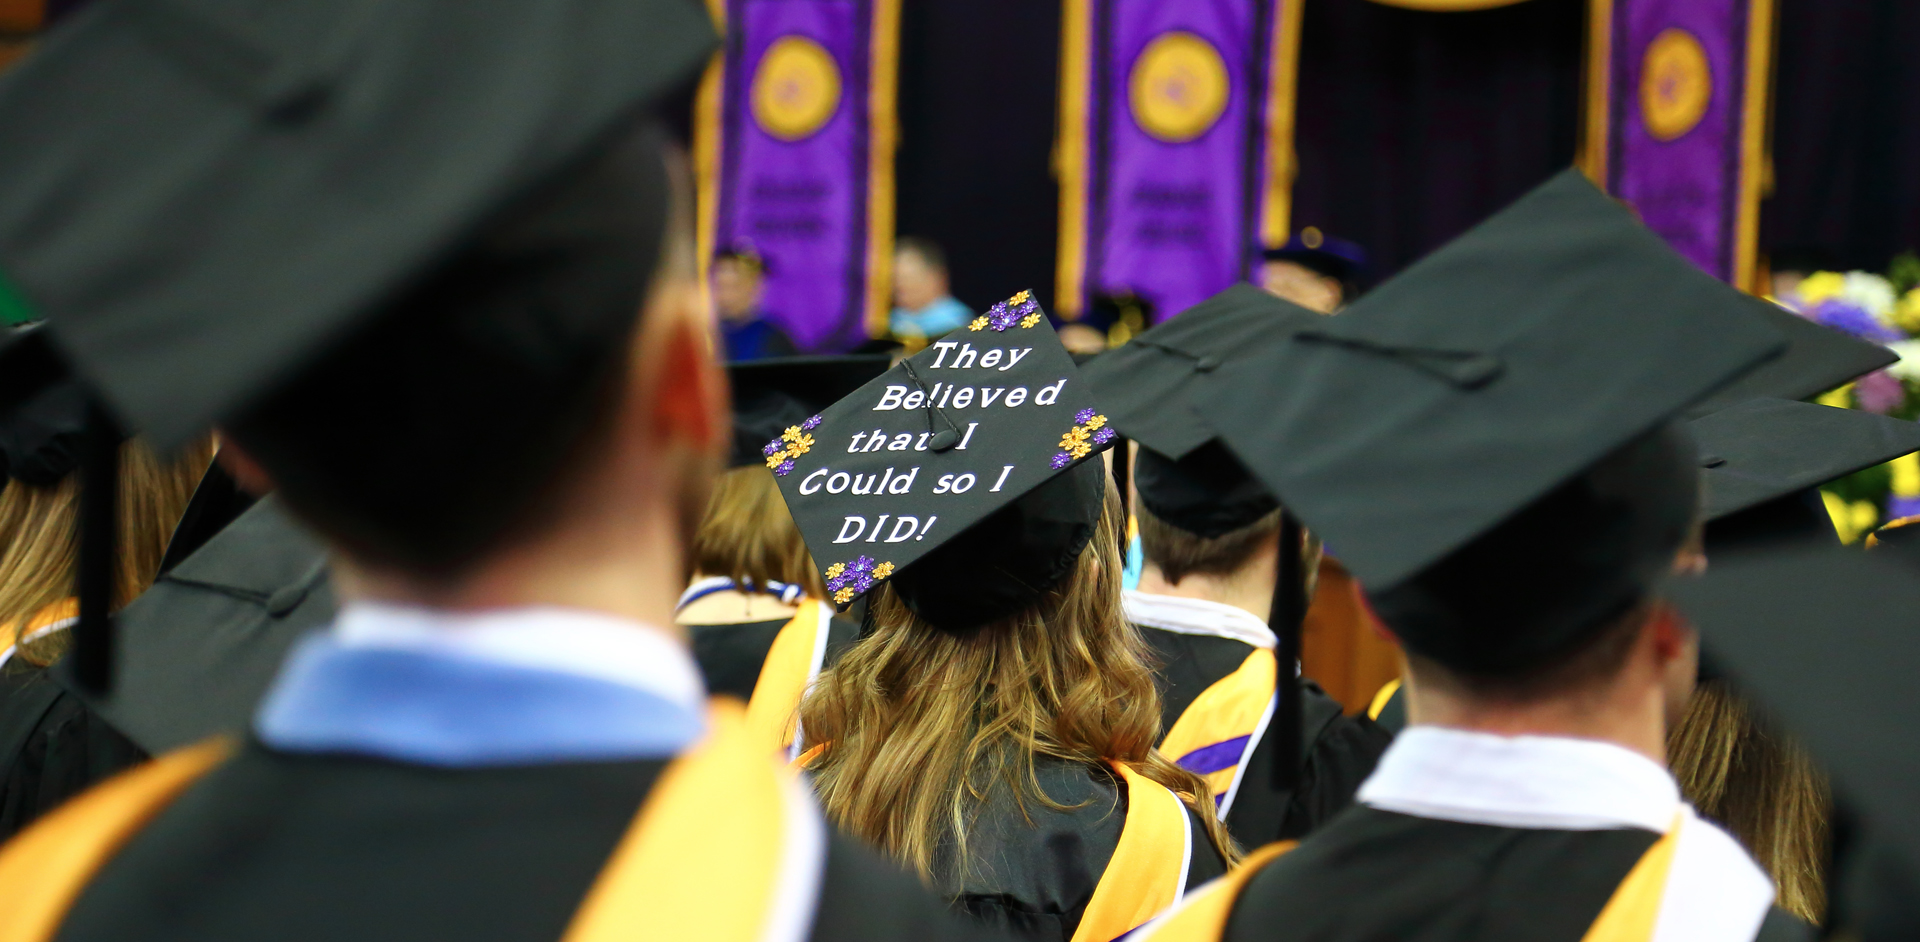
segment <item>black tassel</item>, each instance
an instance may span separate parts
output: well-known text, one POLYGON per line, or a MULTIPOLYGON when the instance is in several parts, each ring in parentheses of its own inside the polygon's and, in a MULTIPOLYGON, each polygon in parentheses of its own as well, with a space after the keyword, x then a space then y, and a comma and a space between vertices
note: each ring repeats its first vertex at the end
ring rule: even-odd
POLYGON ((87 430, 81 446, 80 465, 79 560, 77 579, 79 614, 71 657, 74 679, 88 694, 105 695, 111 690, 114 641, 111 609, 115 595, 116 547, 118 527, 119 430, 113 420, 96 400, 88 406, 87 430))
POLYGON ((1301 627, 1306 610, 1303 549, 1303 529, 1292 513, 1283 511, 1279 536, 1277 579, 1269 622, 1278 640, 1275 652, 1277 705, 1266 734, 1273 743, 1276 786, 1290 790, 1298 785, 1303 747, 1301 739, 1302 711, 1299 685, 1293 668, 1300 656, 1301 627))

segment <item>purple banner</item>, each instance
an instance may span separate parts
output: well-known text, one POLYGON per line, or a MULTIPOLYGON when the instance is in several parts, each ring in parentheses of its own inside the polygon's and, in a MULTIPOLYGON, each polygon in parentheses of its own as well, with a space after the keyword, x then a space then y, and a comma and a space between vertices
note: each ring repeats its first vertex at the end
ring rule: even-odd
POLYGON ((1088 37, 1086 122, 1084 238, 1079 301, 1092 294, 1130 291, 1152 303, 1156 319, 1165 319, 1246 277, 1255 249, 1262 170, 1265 67, 1269 43, 1268 4, 1254 0, 1086 0, 1088 37))
POLYGON ((1713 275, 1739 284, 1752 248, 1742 246, 1741 230, 1748 225, 1743 174, 1753 169, 1745 165, 1750 0, 1614 0, 1610 33, 1607 172, 1606 189, 1632 206, 1650 228, 1664 236, 1679 252, 1713 275))
POLYGON ((713 243, 719 247, 750 246, 767 261, 764 313, 806 351, 842 350, 865 339, 873 261, 870 227, 873 128, 870 108, 875 0, 730 0, 720 139, 720 167, 713 243))

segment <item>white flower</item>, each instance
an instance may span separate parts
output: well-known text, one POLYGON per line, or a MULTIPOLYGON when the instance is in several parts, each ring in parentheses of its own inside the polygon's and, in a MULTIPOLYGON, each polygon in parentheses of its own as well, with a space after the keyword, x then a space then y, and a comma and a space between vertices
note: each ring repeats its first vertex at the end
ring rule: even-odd
POLYGON ((1891 350, 1900 356, 1900 361, 1887 367, 1888 372, 1900 379, 1920 382, 1920 340, 1907 340, 1893 343, 1888 345, 1891 350))
POLYGON ((1888 322, 1896 302, 1896 294, 1892 285, 1887 279, 1879 275, 1863 271, 1853 271, 1846 274, 1840 297, 1859 306, 1883 322, 1888 322))

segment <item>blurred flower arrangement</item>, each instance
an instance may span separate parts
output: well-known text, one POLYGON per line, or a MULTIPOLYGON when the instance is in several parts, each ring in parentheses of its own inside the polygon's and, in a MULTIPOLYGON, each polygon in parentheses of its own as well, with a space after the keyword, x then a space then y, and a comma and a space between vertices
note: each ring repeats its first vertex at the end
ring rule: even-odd
MULTIPOLYGON (((1804 317, 1860 338, 1884 344, 1899 354, 1901 361, 1821 397, 1822 404, 1859 409, 1911 420, 1920 419, 1920 256, 1909 253, 1895 257, 1888 273, 1820 271, 1805 278, 1793 290, 1775 300, 1804 317)), ((1920 513, 1920 455, 1910 455, 1884 465, 1867 469, 1823 487, 1823 496, 1843 541, 1851 542, 1886 521, 1920 513)))

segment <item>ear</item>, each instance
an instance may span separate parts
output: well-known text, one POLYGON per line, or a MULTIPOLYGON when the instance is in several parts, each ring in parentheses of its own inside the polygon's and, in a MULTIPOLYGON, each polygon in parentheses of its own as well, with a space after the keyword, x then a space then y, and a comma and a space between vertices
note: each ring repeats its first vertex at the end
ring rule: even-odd
POLYGON ((262 496, 276 489, 276 484, 267 470, 256 461, 229 435, 222 433, 219 437, 219 447, 216 457, 217 462, 231 475, 242 490, 253 496, 262 496))
POLYGON ((692 317, 680 317, 668 325, 660 359, 652 419, 658 433, 666 440, 683 443, 696 451, 717 454, 728 439, 730 406, 728 389, 722 372, 714 361, 708 332, 692 317))
POLYGON ((1660 663, 1665 664, 1679 659, 1692 657, 1698 637, 1691 625, 1669 604, 1663 600, 1656 600, 1649 618, 1648 630, 1653 649, 1660 663))

